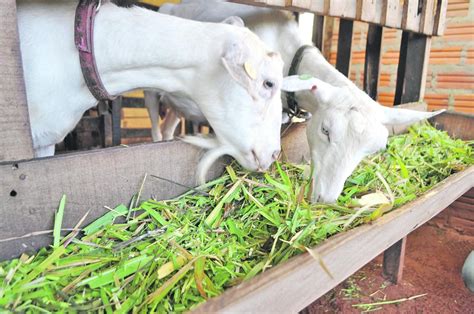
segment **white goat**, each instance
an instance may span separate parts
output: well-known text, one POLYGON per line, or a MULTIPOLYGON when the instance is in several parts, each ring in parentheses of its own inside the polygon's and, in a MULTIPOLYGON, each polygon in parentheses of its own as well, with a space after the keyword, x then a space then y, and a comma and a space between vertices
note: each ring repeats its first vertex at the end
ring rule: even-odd
MULTIPOLYGON (((364 157, 386 147, 388 132, 386 125, 411 123, 434 116, 442 111, 430 113, 384 107, 377 103, 325 60, 318 49, 307 49, 300 64, 298 74, 309 74, 315 78, 308 80, 302 80, 297 77, 286 79, 282 90, 298 92, 296 96, 299 106, 312 113, 312 117, 307 127, 307 135, 311 151, 313 170, 314 189, 312 197, 314 201, 334 202, 342 191, 346 179, 364 157)), ((180 5, 167 4, 162 6, 160 12, 196 20, 214 22, 229 16, 240 16, 245 22, 246 26, 253 31, 268 45, 276 51, 280 52, 285 63, 285 73, 288 73, 291 62, 297 50, 304 45, 311 44, 303 40, 299 33, 297 24, 291 13, 277 10, 223 2, 214 0, 186 0, 180 5)))
MULTIPOLYGON (((188 139, 194 144, 209 149, 201 161, 197 175, 203 180, 208 168, 217 157, 226 154, 231 155, 246 168, 251 170, 266 169, 274 161, 280 150, 281 106, 280 90, 283 64, 279 54, 269 51, 260 39, 246 28, 232 25, 196 22, 162 14, 138 7, 121 8, 111 3, 104 3, 95 19, 94 43, 97 66, 105 87, 111 95, 115 95, 139 88, 145 88, 166 92, 184 99, 190 99, 181 110, 196 113, 207 120, 216 132, 216 138, 200 138, 188 139)), ((75 126, 85 111, 96 105, 97 101, 88 90, 82 75, 77 51, 74 42, 74 22, 76 1, 20 0, 18 4, 18 24, 34 149, 37 157, 54 155, 54 145, 62 140, 75 126)), ((239 18, 231 18, 230 22, 234 23, 239 18)))

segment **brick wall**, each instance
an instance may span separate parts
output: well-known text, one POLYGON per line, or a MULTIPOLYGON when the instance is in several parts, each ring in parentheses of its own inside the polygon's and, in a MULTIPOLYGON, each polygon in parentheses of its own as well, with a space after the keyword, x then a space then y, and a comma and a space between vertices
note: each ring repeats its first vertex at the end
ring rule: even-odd
MULTIPOLYGON (((461 112, 474 114, 474 0, 452 0, 448 1, 447 24, 445 35, 441 37, 433 37, 426 84, 425 98, 430 110, 444 108, 461 112)), ((387 106, 393 105, 398 59, 402 31, 385 28, 383 36, 381 67, 378 101, 387 106)), ((363 82, 364 60, 368 25, 361 22, 354 22, 353 47, 350 78, 361 88, 363 82)), ((336 57, 339 19, 333 19, 333 35, 329 46, 329 50, 326 54, 332 64, 335 64, 336 57)))

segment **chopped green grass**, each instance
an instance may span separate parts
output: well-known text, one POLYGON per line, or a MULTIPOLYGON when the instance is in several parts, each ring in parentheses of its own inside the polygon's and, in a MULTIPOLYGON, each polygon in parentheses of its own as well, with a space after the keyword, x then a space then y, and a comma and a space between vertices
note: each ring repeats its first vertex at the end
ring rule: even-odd
MULTIPOLYGON (((18 259, 0 263, 0 309, 26 313, 66 311, 70 312, 93 311, 105 313, 152 312, 182 312, 193 308, 227 289, 301 253, 339 232, 371 221, 413 199, 453 173, 463 170, 474 163, 472 144, 449 138, 446 134, 426 125, 410 129, 409 133, 391 138, 388 150, 366 159, 351 176, 337 204, 311 204, 306 199, 311 187, 305 175, 309 166, 278 163, 266 174, 247 173, 229 165, 223 176, 200 188, 208 194, 193 190, 173 200, 159 201, 149 200, 132 209, 120 205, 82 230, 82 238, 68 237, 67 245, 59 242, 58 232, 54 232, 55 246, 41 250, 34 256, 23 255, 18 259)), ((60 229, 59 211, 55 231, 60 229)))

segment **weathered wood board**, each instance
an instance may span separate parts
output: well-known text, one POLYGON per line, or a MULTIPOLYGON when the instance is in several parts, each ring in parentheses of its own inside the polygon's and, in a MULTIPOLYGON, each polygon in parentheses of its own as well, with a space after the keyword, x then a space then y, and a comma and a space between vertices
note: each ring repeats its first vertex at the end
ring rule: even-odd
POLYGON ((210 300, 196 309, 194 313, 295 313, 302 309, 344 280, 382 252, 430 219, 449 205, 472 187, 474 182, 474 165, 466 170, 445 180, 433 189, 414 201, 382 217, 371 224, 364 225, 333 237, 312 249, 314 256, 319 256, 331 273, 333 279, 322 268, 319 261, 308 253, 300 255, 252 279, 226 291, 219 297, 210 300))
MULTIPOLYGON (((121 203, 128 205, 132 195, 138 192, 146 174, 159 176, 189 186, 195 186, 194 172, 200 155, 200 150, 181 142, 165 142, 128 148, 118 147, 22 162, 0 165, 0 216, 0 239, 22 236, 28 233, 49 230, 52 226, 54 214, 63 193, 68 197, 63 228, 72 228, 87 211, 92 210, 86 221, 92 221, 107 211, 103 206, 114 207, 121 203)), ((43 235, 12 241, 0 242, 0 259, 12 258, 25 251, 32 251, 50 244, 51 236, 43 235)), ((164 199, 173 197, 185 191, 185 188, 147 176, 142 193, 142 199, 153 197, 164 199)), ((211 177, 220 174, 223 168, 222 161, 211 172, 211 177)))
POLYGON ((22 68, 17 26, 16 7, 16 0, 5 0, 0 2, 0 161, 29 159, 33 157, 33 151, 25 87, 22 68))
MULTIPOLYGON (((95 219, 107 211, 104 206, 114 207, 122 203, 128 205, 132 196, 140 190, 145 174, 148 175, 141 193, 141 199, 147 199, 153 197, 157 199, 165 199, 177 196, 189 189, 150 176, 155 175, 189 187, 195 186, 195 170, 202 150, 178 141, 171 141, 128 147, 117 147, 21 162, 0 163, 0 218, 0 260, 12 258, 24 252, 32 251, 51 244, 51 235, 34 236, 10 241, 3 241, 9 238, 22 236, 34 232, 50 230, 53 225, 53 217, 63 193, 68 199, 62 228, 72 228, 83 216, 87 211, 92 210, 85 223, 95 219)), ((283 154, 286 159, 295 162, 300 162, 309 159, 304 125, 298 125, 285 132, 283 139, 283 154)), ((224 166, 228 159, 220 159, 210 171, 209 179, 221 174, 224 166)))

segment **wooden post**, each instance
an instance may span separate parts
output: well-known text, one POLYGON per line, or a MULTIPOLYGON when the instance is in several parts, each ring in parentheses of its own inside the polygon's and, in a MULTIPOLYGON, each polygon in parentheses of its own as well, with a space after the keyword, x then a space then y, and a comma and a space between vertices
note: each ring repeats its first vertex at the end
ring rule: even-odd
POLYGON ((118 96, 115 100, 112 101, 112 106, 111 104, 112 110, 112 146, 117 146, 121 144, 121 118, 122 100, 122 96, 118 96))
POLYGON ((422 95, 422 87, 426 78, 427 59, 429 58, 429 48, 431 38, 425 35, 403 31, 400 50, 399 64, 397 74, 396 92, 395 93, 394 105, 398 105, 402 103, 413 102, 419 101, 422 95))
POLYGON ((394 244, 384 252, 383 263, 383 275, 391 282, 395 284, 402 280, 403 269, 405 253, 406 241, 406 237, 405 237, 394 244))
POLYGON ((313 25, 313 31, 312 40, 316 47, 323 53, 324 39, 324 28, 325 18, 324 16, 315 14, 314 16, 313 25))
POLYGON ((376 100, 378 92, 379 71, 381 51, 382 36, 383 32, 383 27, 374 24, 370 24, 367 36, 366 53, 365 57, 364 74, 364 90, 372 99, 376 100))
POLYGON ((339 30, 338 45, 337 50, 336 69, 349 78, 350 71, 351 55, 352 44, 353 26, 353 21, 349 20, 341 19, 340 21, 339 30))
MULTIPOLYGON (((394 105, 398 105, 405 102, 415 102, 422 99, 424 92, 424 87, 426 79, 430 45, 431 41, 431 37, 425 35, 412 33, 404 31, 402 35, 398 70, 394 105)), ((399 282, 402 278, 406 238, 404 238, 388 249, 384 254, 384 275, 388 277, 391 282, 395 283, 399 282)))
POLYGON ((34 157, 31 132, 23 73, 20 50, 18 29, 17 25, 16 4, 16 0, 5 0, 0 2, 0 161, 15 161, 25 159, 30 159, 34 157))

